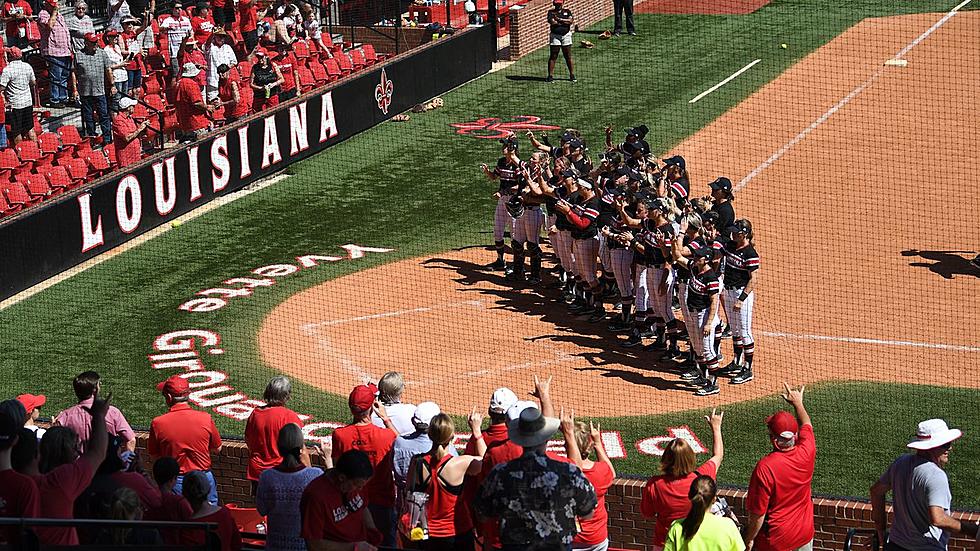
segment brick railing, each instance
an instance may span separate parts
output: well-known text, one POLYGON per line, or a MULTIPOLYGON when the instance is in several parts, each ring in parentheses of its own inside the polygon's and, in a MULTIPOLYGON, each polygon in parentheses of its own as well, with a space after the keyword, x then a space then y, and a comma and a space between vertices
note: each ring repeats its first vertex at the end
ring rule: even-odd
MULTIPOLYGON (((510 12, 510 36, 509 59, 516 60, 547 44, 550 32, 546 14, 552 5, 551 0, 531 0, 521 9, 510 12)), ((564 6, 573 11, 578 29, 584 29, 613 15, 613 2, 609 0, 566 0, 564 6)), ((595 42, 597 35, 576 33, 574 47, 578 40, 585 39, 595 42)))

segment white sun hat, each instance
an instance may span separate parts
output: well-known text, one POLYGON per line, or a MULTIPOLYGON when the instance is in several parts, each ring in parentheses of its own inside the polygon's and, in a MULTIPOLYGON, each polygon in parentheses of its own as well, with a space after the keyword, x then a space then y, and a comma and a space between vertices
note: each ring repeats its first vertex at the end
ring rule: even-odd
POLYGON ((931 419, 919 423, 916 434, 916 439, 907 445, 908 448, 919 450, 929 450, 934 449, 954 441, 962 436, 962 431, 958 429, 950 429, 944 420, 940 419, 931 419))

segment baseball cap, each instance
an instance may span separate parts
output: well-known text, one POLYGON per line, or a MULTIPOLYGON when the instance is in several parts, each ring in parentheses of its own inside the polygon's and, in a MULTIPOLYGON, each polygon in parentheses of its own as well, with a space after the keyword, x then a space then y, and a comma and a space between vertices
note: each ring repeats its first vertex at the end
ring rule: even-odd
POLYGON ((638 125, 638 126, 630 128, 626 130, 626 136, 633 136, 641 139, 646 136, 649 131, 648 127, 644 125, 638 125))
POLYGON ((577 174, 574 170, 570 169, 566 169, 562 171, 561 176, 564 178, 575 177, 577 174))
POLYGON ((732 234, 736 233, 740 233, 744 234, 749 232, 749 224, 745 219, 734 220, 733 224, 726 229, 726 232, 732 234))
POLYGON ((103 34, 104 39, 108 39, 112 37, 118 37, 119 33, 115 31, 108 31, 103 34))
POLYGON ((134 99, 128 96, 124 96, 118 101, 119 105, 122 109, 126 109, 135 106, 138 102, 134 99))
POLYGON ((417 405, 413 418, 413 421, 417 424, 423 424, 427 425, 431 422, 432 418, 442 412, 440 408, 435 402, 423 402, 417 405))
POLYGON ((375 401, 378 394, 378 388, 373 384, 359 385, 354 388, 350 394, 349 399, 349 407, 353 413, 360 413, 371 409, 375 401))
POLYGON ((512 136, 504 139, 499 139, 500 143, 507 147, 512 148, 516 150, 519 146, 518 142, 516 138, 512 136))
POLYGON ((174 375, 157 385, 157 390, 165 394, 173 396, 182 396, 188 393, 190 389, 189 383, 182 377, 178 375, 174 375))
POLYGON ((505 414, 514 404, 518 402, 518 398, 514 392, 508 388, 502 387, 495 390, 491 397, 489 405, 489 411, 492 413, 501 414, 505 414))
POLYGON ((525 409, 530 408, 539 409, 537 403, 532 401, 516 401, 506 412, 509 421, 513 421, 518 420, 525 409))
POLYGON ((781 410, 770 416, 765 420, 771 434, 783 439, 789 439, 795 437, 799 430, 799 424, 795 416, 785 410, 781 410))
POLYGON ((566 131, 561 135, 560 142, 565 143, 570 141, 577 138, 576 137, 576 136, 570 132, 566 131))
POLYGON ((712 247, 702 246, 704 247, 693 248, 689 247, 691 254, 691 260, 699 258, 708 258, 712 256, 713 252, 712 247))
POLYGON ((23 394, 16 397, 17 399, 23 405, 27 413, 29 413, 42 406, 46 403, 46 397, 42 395, 23 394))
POLYGON ((84 37, 84 39, 88 42, 93 43, 97 43, 98 41, 98 37, 96 34, 92 33, 87 33, 84 37))
POLYGON ((680 155, 676 155, 663 160, 665 166, 669 166, 674 165, 679 167, 680 169, 685 170, 686 168, 686 162, 684 158, 680 155))
POLYGON ((553 4, 555 4, 559 5, 563 4, 563 0, 553 0, 553 4))
POLYGON ((7 413, 0 412, 0 449, 6 449, 10 447, 10 442, 16 438, 19 432, 22 427, 12 418, 7 413))
POLYGON ((21 59, 23 54, 20 48, 16 47, 9 47, 7 50, 8 56, 13 59, 21 59))
POLYGON ((581 188, 589 189, 593 189, 593 184, 589 181, 585 179, 581 178, 580 177, 577 181, 577 185, 581 188))
POLYGON ((728 178, 724 177, 720 177, 715 180, 709 184, 710 189, 715 190, 721 190, 727 192, 732 192, 732 182, 728 178))
POLYGON ((701 214, 702 223, 709 223, 713 225, 717 224, 721 216, 715 211, 709 211, 701 214))
POLYGON ((580 149, 580 148, 584 148, 584 144, 580 139, 574 138, 572 139, 571 139, 567 142, 571 150, 580 149))

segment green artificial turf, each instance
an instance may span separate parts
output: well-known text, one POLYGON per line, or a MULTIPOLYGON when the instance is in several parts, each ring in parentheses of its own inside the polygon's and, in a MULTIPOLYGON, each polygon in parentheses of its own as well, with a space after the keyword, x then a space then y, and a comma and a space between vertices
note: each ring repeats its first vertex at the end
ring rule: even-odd
MULTIPOLYGON (((575 49, 579 84, 541 82, 547 52, 540 50, 517 63, 444 95, 445 108, 374 128, 290 168, 291 177, 204 215, 1 312, 0 396, 42 391, 49 396, 49 413, 72 403, 70 377, 85 369, 98 369, 114 393, 114 400, 136 425, 145 426, 163 407, 151 387, 165 375, 149 369, 152 337, 175 329, 205 328, 221 332, 226 355, 207 357, 207 367, 229 373, 236 388, 258 398, 272 372, 260 361, 253 339, 267 311, 296 292, 341 275, 398 259, 488 242, 493 188, 478 171, 478 163, 496 160, 497 142, 456 135, 449 125, 485 117, 539 116, 545 124, 582 129, 594 151, 601 150, 601 128, 608 123, 619 129, 643 122, 652 129, 647 141, 659 153, 698 130, 807 54, 864 17, 950 9, 949 3, 935 1, 891 3, 863 1, 777 1, 748 16, 637 15, 638 37, 599 42, 594 50, 575 49), (195 292, 267 264, 286 262, 303 253, 338 254, 345 243, 394 248, 396 252, 322 266, 287 278, 213 314, 189 314, 176 308, 195 292), (764 62, 691 107, 688 100, 757 57, 764 62)), ((953 413, 974 412, 967 391, 887 386, 828 385, 813 393, 812 403, 822 439, 818 492, 859 495, 912 428, 911 403, 956 419, 953 413), (905 401, 882 400, 876 392, 886 392, 905 401)), ((744 484, 751 464, 764 450, 760 419, 774 404, 772 400, 733 406, 728 428, 745 443, 728 454, 725 479, 744 484)), ((344 401, 297 382, 292 405, 323 420, 343 420, 346 415, 344 401)), ((621 426, 628 447, 636 437, 655 435, 668 423, 698 424, 700 412, 608 422, 605 427, 621 426)), ((631 449, 622 472, 649 472, 653 465, 631 449)), ((241 423, 218 417, 220 429, 231 434, 241 433, 241 423)), ((964 426, 975 417, 962 416, 964 426)))

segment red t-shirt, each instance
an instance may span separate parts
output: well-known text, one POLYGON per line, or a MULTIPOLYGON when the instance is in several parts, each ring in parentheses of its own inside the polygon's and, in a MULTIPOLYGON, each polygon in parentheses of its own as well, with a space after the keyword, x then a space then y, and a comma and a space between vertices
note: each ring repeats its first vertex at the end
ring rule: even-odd
POLYGON ((213 18, 209 15, 206 19, 198 16, 191 17, 191 22, 193 33, 195 39, 202 48, 210 38, 215 26, 213 18))
POLYGON ((303 493, 300 503, 300 512, 302 521, 301 536, 308 541, 326 540, 344 543, 367 541, 377 544, 381 542, 380 533, 369 533, 364 524, 366 501, 360 491, 344 496, 335 484, 329 471, 308 484, 303 493))
MULTIPOLYGON (((159 507, 151 509, 144 514, 144 519, 148 521, 163 521, 184 522, 190 520, 193 514, 193 511, 189 503, 183 496, 171 493, 162 493, 159 507)), ((162 539, 169 545, 176 545, 180 544, 182 531, 177 529, 160 529, 162 539)))
POLYGON ((278 434, 281 428, 290 423, 294 423, 302 427, 303 423, 295 412, 283 406, 255 408, 247 421, 245 429, 245 441, 249 451, 249 460, 247 468, 247 479, 257 481, 264 470, 274 467, 280 463, 282 459, 277 447, 278 434))
POLYGON ((131 134, 137 130, 137 125, 131 116, 120 111, 113 119, 113 147, 115 148, 118 162, 120 166, 129 166, 141 160, 142 154, 141 143, 139 137, 127 142, 124 137, 131 134))
POLYGON ((237 119, 247 115, 253 102, 253 93, 248 83, 242 84, 230 77, 223 82, 219 82, 218 95, 222 102, 232 100, 233 96, 232 85, 237 85, 239 96, 239 102, 225 105, 225 111, 226 115, 237 119))
MULTIPOLYGON (((0 517, 15 518, 37 518, 40 514, 40 493, 35 481, 29 477, 10 469, 0 471, 0 517)), ((11 543, 19 541, 19 531, 17 527, 8 527, 0 531, 0 541, 11 543)))
POLYGON ((279 68, 283 76, 284 83, 280 86, 283 92, 287 92, 296 88, 296 83, 295 72, 297 64, 296 57, 291 53, 289 53, 277 59, 276 64, 279 68))
MULTIPOLYGON (((487 448, 499 442, 508 440, 507 426, 504 422, 499 424, 490 424, 486 430, 482 432, 487 448)), ((464 454, 469 455, 477 455, 476 441, 470 437, 465 447, 464 454)))
POLYGON ((333 455, 335 462, 343 452, 353 449, 361 450, 367 454, 374 469, 374 474, 364 489, 365 497, 370 504, 385 507, 393 507, 395 502, 395 487, 393 478, 392 449, 396 436, 391 430, 380 428, 372 424, 364 425, 350 425, 336 429, 332 434, 332 443, 333 455))
POLYGON ((206 128, 209 124, 207 113, 202 111, 194 104, 203 101, 201 86, 194 78, 181 78, 178 84, 175 95, 176 113, 179 127, 185 132, 189 132, 206 128))
MULTIPOLYGON (((221 438, 211 416, 205 412, 191 409, 186 402, 173 404, 169 412, 154 419, 151 423, 147 446, 148 453, 155 457, 171 456, 177 459, 182 473, 198 470, 206 471, 211 469, 210 452, 221 446, 221 438)), ((186 78, 181 83, 190 82, 200 92, 199 88, 186 78)))
POLYGON ((205 86, 207 81, 207 73, 206 68, 208 64, 203 52, 199 48, 191 51, 181 50, 178 56, 181 67, 186 63, 193 63, 202 69, 196 76, 191 78, 201 86, 205 86))
POLYGON ((119 486, 128 488, 134 491, 139 497, 144 512, 159 508, 162 504, 161 494, 158 488, 150 482, 144 475, 134 472, 116 472, 109 476, 119 486))
POLYGON ((596 510, 591 518, 580 520, 580 531, 575 537, 573 543, 587 545, 596 545, 608 539, 608 512, 605 505, 605 497, 614 480, 613 471, 606 462, 597 462, 588 470, 583 469, 583 473, 595 489, 597 500, 596 510))
MULTIPOLYGON (((80 459, 55 468, 49 472, 34 478, 40 493, 40 518, 74 519, 74 502, 90 484, 95 472, 86 461, 80 459)), ((78 545, 79 541, 75 527, 37 527, 35 531, 41 543, 49 545, 78 545)))
MULTIPOLYGON (((10 18, 14 13, 22 10, 22 14, 28 16, 34 15, 32 9, 29 3, 24 0, 17 0, 14 2, 4 2, 3 7, 2 14, 4 18, 10 18)), ((6 35, 8 40, 20 37, 20 29, 26 29, 27 24, 27 20, 11 20, 6 23, 6 35)))
MULTIPOLYGON (((242 547, 241 533, 230 511, 224 507, 220 507, 217 511, 209 515, 188 519, 192 522, 213 523, 217 524, 216 532, 221 539, 221 551, 239 551, 242 547)), ((203 546, 205 542, 204 532, 200 530, 183 530, 182 544, 188 546, 203 546)))
POLYGON ((671 524, 676 520, 686 517, 690 509, 690 501, 688 497, 692 481, 700 474, 715 479, 717 474, 717 464, 713 461, 709 460, 696 469, 696 473, 692 472, 686 476, 678 478, 664 474, 655 476, 649 479, 643 491, 641 502, 641 513, 646 517, 656 516, 653 545, 664 547, 666 536, 671 524))
POLYGON ((807 424, 800 428, 795 447, 787 451, 774 450, 759 461, 750 480, 746 506, 749 512, 758 515, 765 515, 768 532, 759 534, 755 541, 755 548, 759 551, 781 551, 801 547, 814 538, 813 505, 811 491, 811 484, 815 466, 816 444, 812 425, 807 424))
POLYGON ((257 12, 254 0, 248 2, 244 1, 239 2, 237 7, 238 21, 240 32, 246 32, 257 30, 257 12))

